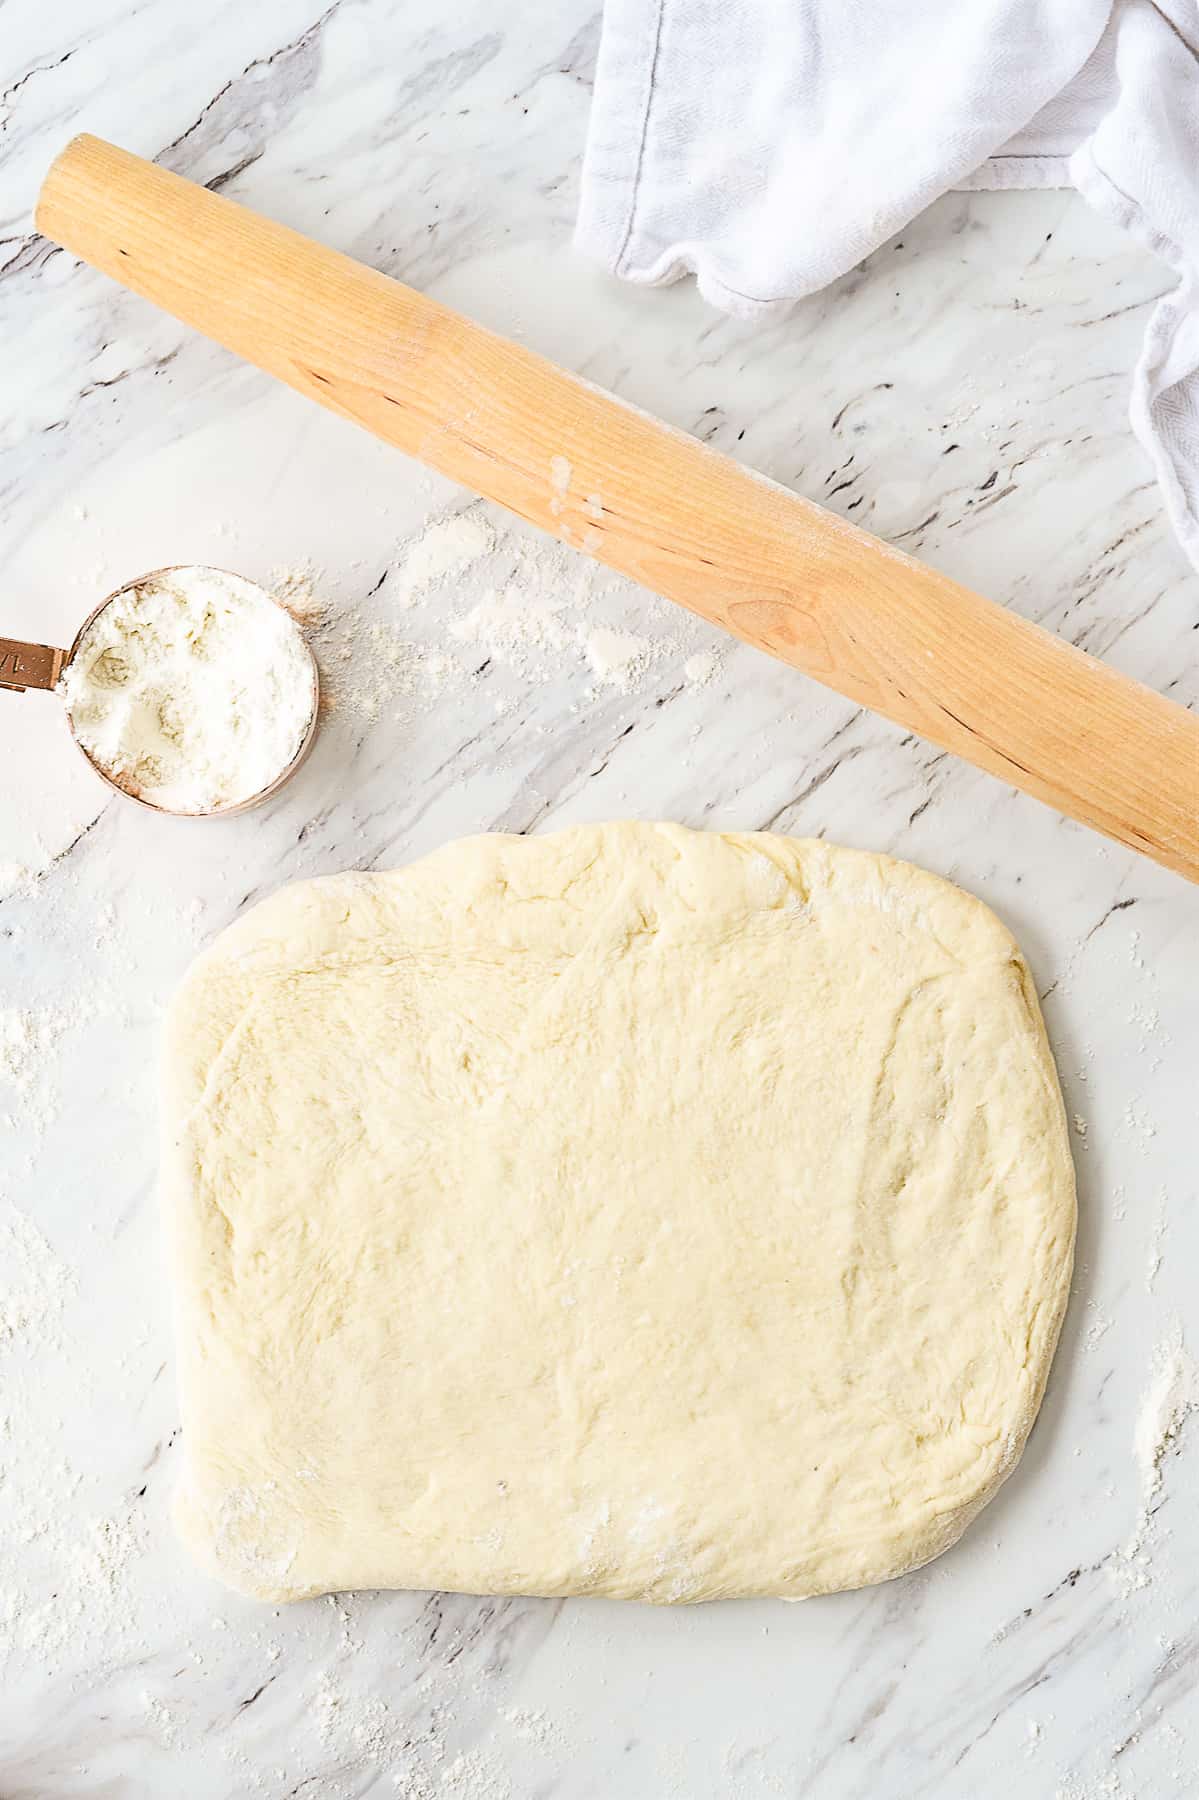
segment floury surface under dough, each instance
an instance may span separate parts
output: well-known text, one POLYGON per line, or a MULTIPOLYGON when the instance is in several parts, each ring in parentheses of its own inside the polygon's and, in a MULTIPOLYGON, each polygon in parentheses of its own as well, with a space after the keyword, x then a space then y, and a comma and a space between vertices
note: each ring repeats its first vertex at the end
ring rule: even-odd
POLYGON ((674 1603, 737 1595, 803 1596, 875 1582, 920 1564, 952 1544, 1016 1463, 1039 1405, 1068 1294, 1075 1223, 1074 1179, 1060 1094, 1032 983, 1016 943, 984 905, 915 866, 821 842, 624 823, 537 838, 474 837, 392 873, 343 875, 286 887, 224 932, 192 969, 172 1010, 166 1078, 166 1191, 174 1248, 186 1467, 177 1507, 183 1538, 216 1576, 271 1601, 351 1588, 410 1587, 507 1594, 600 1594, 674 1603))

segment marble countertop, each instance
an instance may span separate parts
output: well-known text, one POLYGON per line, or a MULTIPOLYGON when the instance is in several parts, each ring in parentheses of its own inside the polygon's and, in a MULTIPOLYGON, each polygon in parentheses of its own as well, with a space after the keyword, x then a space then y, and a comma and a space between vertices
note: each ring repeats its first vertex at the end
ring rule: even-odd
POLYGON ((839 285, 763 329, 709 313, 689 288, 632 292, 581 262, 569 243, 599 21, 593 0, 437 8, 383 0, 265 0, 261 5, 65 0, 53 9, 6 5, 0 47, 0 531, 5 632, 65 643, 93 602, 121 580, 168 561, 210 560, 259 577, 307 563, 326 612, 317 638, 339 701, 299 777, 263 811, 217 824, 162 821, 110 795, 81 762, 48 696, 0 696, 0 1791, 4 1797, 402 1796, 407 1800, 668 1800, 680 1797, 1163 1796, 1199 1791, 1199 1422, 1185 1420, 1199 1234, 1195 1140, 1197 890, 622 583, 580 584, 582 564, 514 532, 497 547, 551 625, 523 637, 470 583, 407 604, 405 541, 470 498, 259 376, 32 236, 28 211, 48 160, 76 129, 108 135, 406 279, 827 504, 1186 703, 1199 702, 1197 591, 1125 418, 1128 385, 1151 301, 1170 277, 1067 194, 951 196, 839 285), (468 830, 532 830, 626 814, 827 836, 913 858, 981 895, 1013 926, 1034 966, 1075 1129, 1081 1215, 1076 1286, 1045 1406, 1023 1463, 959 1547, 916 1576, 835 1599, 683 1609, 397 1594, 326 1600, 277 1611, 228 1596, 192 1570, 169 1529, 178 1432, 155 1193, 155 1054, 162 1004, 195 951, 255 897, 298 875, 401 862, 468 830))

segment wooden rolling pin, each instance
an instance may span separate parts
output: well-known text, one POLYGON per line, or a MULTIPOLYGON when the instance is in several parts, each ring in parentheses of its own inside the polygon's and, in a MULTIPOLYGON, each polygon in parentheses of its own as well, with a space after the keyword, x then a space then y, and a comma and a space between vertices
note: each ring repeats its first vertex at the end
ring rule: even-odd
POLYGON ((36 222, 46 236, 311 398, 547 531, 869 708, 1174 870, 1199 882, 1199 720, 1181 707, 765 478, 372 269, 98 139, 82 135, 54 163, 40 196, 36 222))

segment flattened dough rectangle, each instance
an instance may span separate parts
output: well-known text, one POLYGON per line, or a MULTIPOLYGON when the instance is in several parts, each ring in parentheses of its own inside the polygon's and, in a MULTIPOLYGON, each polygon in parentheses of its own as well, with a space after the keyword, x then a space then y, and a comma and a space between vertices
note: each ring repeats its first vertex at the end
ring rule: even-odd
POLYGON ((623 1596, 667 1603, 757 1593, 792 1597, 875 1582, 921 1563, 951 1544, 1015 1464, 1038 1408, 1067 1298, 1074 1236, 1074 1179, 1059 1089, 1028 971, 1010 934, 980 902, 910 865, 821 843, 626 823, 531 839, 471 838, 393 873, 338 876, 285 888, 223 933, 192 969, 171 1012, 165 1091, 165 1193, 173 1242, 186 1467, 176 1508, 183 1538, 222 1581, 271 1601, 364 1586, 623 1596))

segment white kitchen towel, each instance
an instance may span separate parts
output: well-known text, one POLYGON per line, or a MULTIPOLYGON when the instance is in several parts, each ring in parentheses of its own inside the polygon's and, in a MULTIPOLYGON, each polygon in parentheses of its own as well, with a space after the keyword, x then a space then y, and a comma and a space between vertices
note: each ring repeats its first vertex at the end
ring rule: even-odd
POLYGON ((1153 309, 1131 397, 1131 424, 1153 460, 1174 528, 1192 561, 1199 565, 1199 9, 1192 0, 779 0, 606 0, 576 240, 624 279, 654 285, 694 273, 707 300, 742 317, 775 310, 819 289, 854 267, 939 195, 954 188, 1075 186, 1095 208, 1126 228, 1174 270, 1178 282, 1153 309))

